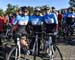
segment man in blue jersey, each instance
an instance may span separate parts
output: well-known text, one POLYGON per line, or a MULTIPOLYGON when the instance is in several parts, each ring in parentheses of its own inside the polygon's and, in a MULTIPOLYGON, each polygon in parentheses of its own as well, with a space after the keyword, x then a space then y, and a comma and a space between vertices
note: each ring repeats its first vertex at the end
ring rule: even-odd
MULTIPOLYGON (((40 34, 38 34, 40 38, 41 35, 40 32, 42 32, 41 26, 42 18, 40 15, 40 11, 41 11, 39 7, 36 7, 34 11, 34 14, 30 16, 30 23, 31 29, 35 36, 36 31, 37 32, 40 34)), ((33 46, 35 39, 33 38, 30 46, 31 50, 33 47, 33 46)), ((39 44, 38 48, 40 51, 40 40, 38 40, 38 46, 39 44)))
MULTIPOLYGON (((22 10, 22 14, 21 15, 17 15, 14 21, 13 25, 17 25, 16 24, 18 25, 18 29, 17 29, 16 33, 20 33, 22 37, 21 38, 21 44, 26 47, 28 47, 28 43, 26 42, 26 38, 27 34, 26 27, 29 21, 29 14, 28 16, 29 12, 29 11, 27 7, 22 7, 21 10, 22 10), (24 39, 24 40, 23 41, 23 39, 24 39)), ((15 35, 14 34, 14 36, 15 36, 15 35)))
POLYGON ((58 22, 56 14, 51 12, 50 8, 47 6, 45 8, 44 6, 45 14, 44 16, 43 16, 46 29, 46 33, 54 33, 54 36, 52 36, 52 41, 54 45, 55 43, 56 38, 55 38, 58 32, 58 22))
POLYGON ((75 18, 75 14, 74 9, 73 7, 69 7, 68 10, 68 11, 65 18, 66 18, 66 24, 70 25, 74 22, 75 18))
POLYGON ((65 17, 66 18, 66 22, 68 25, 72 23, 74 21, 75 17, 74 8, 73 7, 69 7, 68 10, 68 11, 65 17))
MULTIPOLYGON (((72 36, 73 32, 73 29, 71 25, 73 25, 73 24, 75 21, 75 17, 74 8, 73 7, 69 7, 68 10, 68 11, 65 16, 65 23, 67 28, 71 34, 72 36)), ((68 36, 68 32, 67 30, 67 34, 68 36)))

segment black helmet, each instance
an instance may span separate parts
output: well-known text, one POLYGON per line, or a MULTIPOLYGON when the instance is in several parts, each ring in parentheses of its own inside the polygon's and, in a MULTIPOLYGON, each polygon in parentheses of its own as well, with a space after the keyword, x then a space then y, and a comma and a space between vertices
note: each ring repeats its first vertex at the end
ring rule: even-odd
POLYGON ((55 7, 52 7, 52 9, 55 9, 55 7))
POLYGON ((25 9, 27 11, 29 11, 28 7, 24 6, 25 7, 21 7, 21 9, 24 13, 25 9))
POLYGON ((51 8, 47 5, 46 5, 42 7, 46 10, 51 8))

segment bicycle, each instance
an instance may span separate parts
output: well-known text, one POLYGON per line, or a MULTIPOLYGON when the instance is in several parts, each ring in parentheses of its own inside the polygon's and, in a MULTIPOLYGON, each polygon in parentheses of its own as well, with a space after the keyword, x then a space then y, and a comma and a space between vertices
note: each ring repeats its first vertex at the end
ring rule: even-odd
POLYGON ((27 59, 26 56, 29 55, 30 52, 29 51, 27 48, 24 48, 21 46, 20 42, 20 38, 21 34, 18 33, 18 35, 16 39, 17 40, 16 45, 15 45, 12 47, 10 48, 12 48, 9 53, 6 60, 18 60, 25 59, 26 60, 27 59), (23 50, 24 55, 22 57, 22 50, 23 50), (20 49, 22 48, 24 49, 20 49))
POLYGON ((36 56, 40 55, 39 54, 39 50, 38 41, 40 38, 39 36, 40 32, 35 32, 35 36, 33 37, 35 37, 35 41, 33 45, 32 53, 33 57, 33 60, 36 60, 36 56))
POLYGON ((64 32, 64 37, 63 35, 64 39, 64 42, 67 43, 71 42, 72 41, 73 31, 73 27, 72 29, 71 24, 67 25, 69 24, 66 24, 63 30, 64 32), (67 38, 66 39, 66 37, 67 37, 67 38))
MULTIPOLYGON (((46 33, 46 39, 48 40, 45 40, 45 49, 44 47, 45 50, 45 54, 48 54, 46 55, 49 60, 54 60, 55 58, 55 52, 57 52, 59 54, 60 58, 58 59, 63 60, 63 57, 61 53, 59 48, 54 44, 53 45, 52 39, 52 35, 53 37, 54 33, 46 33), (54 50, 54 48, 55 48, 55 49, 54 50)), ((43 57, 43 59, 44 59, 44 58, 43 57)))
POLYGON ((6 59, 8 55, 8 51, 9 53, 8 49, 9 50, 7 46, 7 44, 8 46, 10 42, 13 42, 13 32, 12 34, 11 29, 8 25, 8 27, 5 32, 4 30, 0 35, 1 40, 2 44, 2 50, 3 54, 2 52, 3 58, 5 60, 6 60, 6 59), (9 39, 9 37, 10 37, 10 38, 9 39))

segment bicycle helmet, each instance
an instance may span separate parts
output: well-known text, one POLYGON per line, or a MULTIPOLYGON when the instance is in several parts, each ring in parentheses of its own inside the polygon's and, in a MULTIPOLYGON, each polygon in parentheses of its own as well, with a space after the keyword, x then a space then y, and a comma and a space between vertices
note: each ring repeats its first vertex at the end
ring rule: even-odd
POLYGON ((52 9, 55 9, 55 7, 52 7, 52 9))
POLYGON ((40 11, 42 10, 38 7, 35 7, 35 11, 40 11))
POLYGON ((75 8, 73 7, 69 7, 68 10, 71 9, 72 11, 75 10, 75 8))
POLYGON ((24 6, 25 7, 21 7, 21 9, 24 13, 25 9, 27 11, 29 11, 28 7, 24 6))
POLYGON ((50 9, 51 8, 47 5, 46 5, 42 7, 46 10, 50 9))

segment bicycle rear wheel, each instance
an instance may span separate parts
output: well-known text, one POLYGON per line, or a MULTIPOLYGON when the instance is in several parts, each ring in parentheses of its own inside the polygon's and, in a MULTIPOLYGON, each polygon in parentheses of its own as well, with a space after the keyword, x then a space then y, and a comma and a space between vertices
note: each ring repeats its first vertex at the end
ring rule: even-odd
POLYGON ((59 48, 59 46, 58 48, 56 45, 52 47, 51 45, 51 48, 47 48, 46 52, 45 53, 45 57, 44 55, 43 60, 63 60, 63 57, 61 52, 59 48), (53 51, 54 49, 54 53, 53 51))
POLYGON ((58 46, 56 45, 54 45, 55 49, 54 56, 54 60, 63 60, 63 57, 61 52, 58 46))

